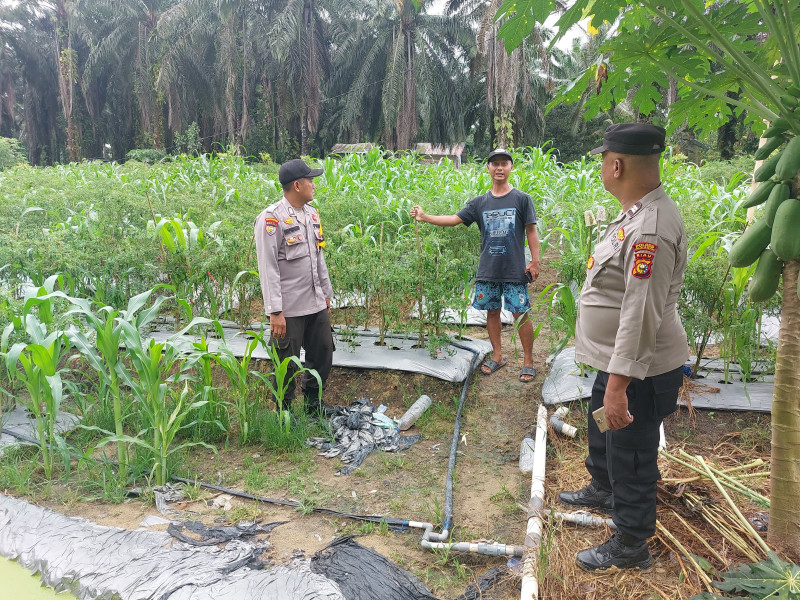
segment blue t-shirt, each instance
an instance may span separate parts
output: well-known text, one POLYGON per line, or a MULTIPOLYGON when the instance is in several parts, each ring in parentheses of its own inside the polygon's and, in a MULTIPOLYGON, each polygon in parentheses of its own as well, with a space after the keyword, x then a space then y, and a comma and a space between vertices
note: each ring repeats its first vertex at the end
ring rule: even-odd
POLYGON ((530 224, 536 224, 536 213, 530 196, 516 189, 513 189, 505 195, 496 197, 490 191, 469 201, 467 205, 456 214, 467 225, 477 222, 481 235, 481 252, 476 280, 485 281, 523 283, 527 281, 524 273, 526 265, 524 247, 526 238, 525 227, 530 224))

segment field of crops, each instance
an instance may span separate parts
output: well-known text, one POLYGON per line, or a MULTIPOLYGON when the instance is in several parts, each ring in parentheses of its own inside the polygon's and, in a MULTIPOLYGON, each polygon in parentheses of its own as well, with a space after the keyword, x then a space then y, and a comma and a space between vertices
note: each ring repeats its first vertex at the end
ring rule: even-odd
MULTIPOLYGON (((280 199, 276 164, 253 163, 225 154, 159 163, 85 163, 38 169, 22 166, 0 172, 4 209, 0 215, 0 393, 6 413, 18 402, 35 416, 39 449, 10 452, 0 465, 0 486, 34 498, 53 481, 74 482, 80 494, 120 503, 131 483, 147 479, 162 485, 174 474, 187 476, 193 449, 218 453, 228 448, 265 450, 307 461, 280 485, 288 485, 314 462, 303 442, 311 435, 327 435, 325 427, 284 404, 286 364, 271 367, 251 359, 255 348, 267 345, 256 324, 263 319, 252 237, 253 219, 265 205, 280 199), (166 317, 175 331, 190 329, 201 337, 191 345, 174 339, 147 342, 146 330, 166 317), (222 333, 221 319, 235 320, 249 333, 244 357, 236 355, 222 333), (69 435, 58 433, 57 419, 62 410, 81 415, 81 428, 69 435)), ((347 332, 367 325, 388 332, 423 336, 431 348, 462 332, 478 255, 479 236, 476 228, 440 228, 412 223, 408 209, 420 203, 428 213, 451 214, 491 185, 484 164, 426 164, 414 155, 387 156, 375 149, 366 155, 325 159, 316 194, 326 239, 326 255, 338 306, 332 313, 346 347, 347 332), (449 307, 462 317, 461 323, 442 323, 443 311, 449 307)), ((762 313, 777 311, 778 298, 766 305, 749 302, 746 284, 753 269, 728 269, 727 253, 732 241, 744 227, 748 177, 724 164, 700 168, 668 155, 662 170, 665 187, 681 208, 690 242, 690 260, 679 311, 698 355, 710 341, 736 375, 750 381, 753 360, 774 360, 774 349, 757 344, 762 313)), ((534 147, 517 153, 510 183, 532 195, 538 214, 542 256, 554 282, 536 292, 533 317, 546 325, 536 347, 548 352, 569 343, 574 333, 576 297, 593 245, 619 206, 600 184, 598 162, 587 160, 565 165, 534 147)), ((264 473, 248 458, 245 488, 261 490, 264 473)), ((429 432, 452 421, 446 401, 423 427, 429 432)), ((320 503, 319 491, 305 491, 299 505, 320 503)), ((404 401, 411 402, 417 394, 403 390, 404 401)))
MULTIPOLYGON (((136 163, 82 163, 43 169, 20 167, 0 173, 4 207, 0 223, 0 268, 4 289, 1 310, 4 387, 10 396, 24 385, 30 390, 32 406, 44 403, 50 408, 42 426, 50 430, 62 399, 70 398, 99 430, 135 448, 167 477, 169 448, 183 425, 162 423, 164 406, 180 405, 182 417, 196 421, 190 444, 225 439, 233 432, 246 444, 258 418, 248 400, 255 386, 269 385, 268 378, 252 376, 248 356, 239 360, 230 352, 211 356, 204 340, 186 361, 170 343, 140 350, 140 329, 165 313, 180 326, 199 322, 213 335, 216 320, 225 317, 247 326, 262 319, 252 236, 253 215, 280 197, 275 164, 252 164, 230 154, 177 159, 152 166, 136 163), (82 356, 91 376, 79 383, 67 376, 64 358, 74 352, 82 356), (228 375, 230 387, 221 391, 212 385, 212 362, 228 375), (122 341, 129 349, 130 365, 116 358, 114 350, 122 341), (138 416, 122 418, 134 398, 138 416), (149 431, 147 436, 130 437, 136 431, 149 431)), ((414 226, 408 212, 418 202, 430 213, 451 214, 491 184, 484 165, 423 164, 415 155, 385 156, 377 148, 366 155, 325 159, 316 198, 327 239, 326 253, 335 294, 348 307, 333 314, 346 329, 376 324, 382 332, 417 332, 435 346, 448 334, 440 321, 446 307, 465 315, 478 253, 479 237, 475 229, 414 226), (423 319, 411 315, 415 305, 423 305, 423 319)), ((682 210, 690 240, 690 261, 681 306, 683 320, 699 354, 712 335, 721 336, 721 355, 746 370, 760 349, 756 341, 762 308, 747 301, 746 285, 751 269, 726 269, 726 250, 744 222, 745 175, 731 171, 728 178, 714 179, 676 157, 668 157, 663 164, 665 186, 682 210)), ((538 213, 542 252, 555 267, 559 278, 535 299, 546 308, 554 348, 569 343, 575 328, 575 297, 593 244, 617 209, 615 200, 601 188, 598 162, 557 163, 551 155, 534 148, 517 154, 511 183, 532 195, 538 213)), ((53 458, 43 446, 46 471, 53 472, 53 458)), ((262 340, 257 338, 247 345, 250 353, 262 340)))

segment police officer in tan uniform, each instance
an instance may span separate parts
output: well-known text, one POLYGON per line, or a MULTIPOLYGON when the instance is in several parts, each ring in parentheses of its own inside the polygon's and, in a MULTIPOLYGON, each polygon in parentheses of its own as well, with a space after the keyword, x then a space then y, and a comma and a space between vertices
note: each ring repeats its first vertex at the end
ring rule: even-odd
MULTIPOLYGON (((307 413, 329 413, 333 410, 321 402, 320 384, 324 387, 331 370, 334 346, 329 315, 329 309, 332 289, 322 249, 324 240, 322 228, 317 210, 309 204, 314 198, 315 185, 312 179, 322 174, 323 169, 311 169, 303 160, 295 159, 283 164, 278 172, 284 195, 281 200, 267 207, 256 219, 254 227, 258 267, 265 312, 270 318, 271 344, 276 348, 281 361, 290 356, 299 357, 301 346, 305 351, 305 367, 318 371, 320 382, 309 373, 304 374, 301 384, 307 413)), ((295 382, 291 381, 285 399, 291 401, 295 394, 295 382)))
POLYGON ((665 147, 665 129, 647 124, 631 123, 610 125, 604 135, 604 144, 590 153, 602 153, 601 177, 605 188, 621 202, 622 212, 611 222, 587 263, 587 275, 579 300, 575 359, 598 369, 588 421, 589 455, 585 463, 592 482, 576 492, 561 492, 558 499, 568 506, 596 508, 611 513, 618 532, 604 543, 577 553, 577 563, 584 569, 649 567, 653 561, 646 542, 655 532, 657 480, 661 477, 657 465, 659 430, 663 418, 676 410, 678 393, 683 381, 682 367, 688 358, 687 338, 676 307, 687 261, 687 241, 678 208, 665 192, 660 180, 659 157, 665 147), (601 433, 591 413, 604 406, 609 432, 601 433))

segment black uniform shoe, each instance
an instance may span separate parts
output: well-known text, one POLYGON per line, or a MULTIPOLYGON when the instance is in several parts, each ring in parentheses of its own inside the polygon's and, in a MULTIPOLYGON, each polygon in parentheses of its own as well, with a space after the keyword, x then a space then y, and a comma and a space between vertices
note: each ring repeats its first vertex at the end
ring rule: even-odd
POLYGON ((590 508, 594 508, 599 510, 608 514, 612 513, 613 503, 612 493, 601 489, 592 482, 585 487, 577 491, 573 492, 564 491, 559 493, 559 501, 563 504, 573 507, 590 508))
POLYGON ((603 544, 578 552, 576 558, 578 565, 585 570, 589 571, 606 569, 615 566, 621 569, 635 568, 646 569, 652 565, 653 559, 648 548, 647 541, 634 539, 622 533, 617 532, 603 544))
POLYGON ((311 416, 319 416, 328 418, 334 415, 338 412, 338 407, 327 405, 316 395, 311 396, 307 394, 304 398, 304 408, 306 413, 311 416))

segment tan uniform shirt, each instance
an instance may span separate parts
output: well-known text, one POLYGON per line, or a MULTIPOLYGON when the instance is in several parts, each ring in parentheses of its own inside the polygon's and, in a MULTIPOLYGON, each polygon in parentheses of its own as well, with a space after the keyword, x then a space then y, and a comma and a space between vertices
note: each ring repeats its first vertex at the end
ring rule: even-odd
POLYGON ((579 299, 576 338, 576 360, 607 372, 640 379, 661 374, 681 366, 688 358, 687 338, 676 307, 687 261, 687 244, 682 220, 675 204, 659 186, 610 223, 587 265, 587 276, 579 299))
POLYGON ((318 213, 314 208, 306 204, 302 209, 295 209, 283 198, 278 202, 269 206, 255 219, 254 230, 258 267, 265 313, 283 312, 285 317, 294 317, 316 313, 327 308, 326 299, 332 297, 332 289, 323 252, 319 245, 323 240, 322 230, 318 213), (297 211, 302 211, 302 221, 297 218, 297 211))

